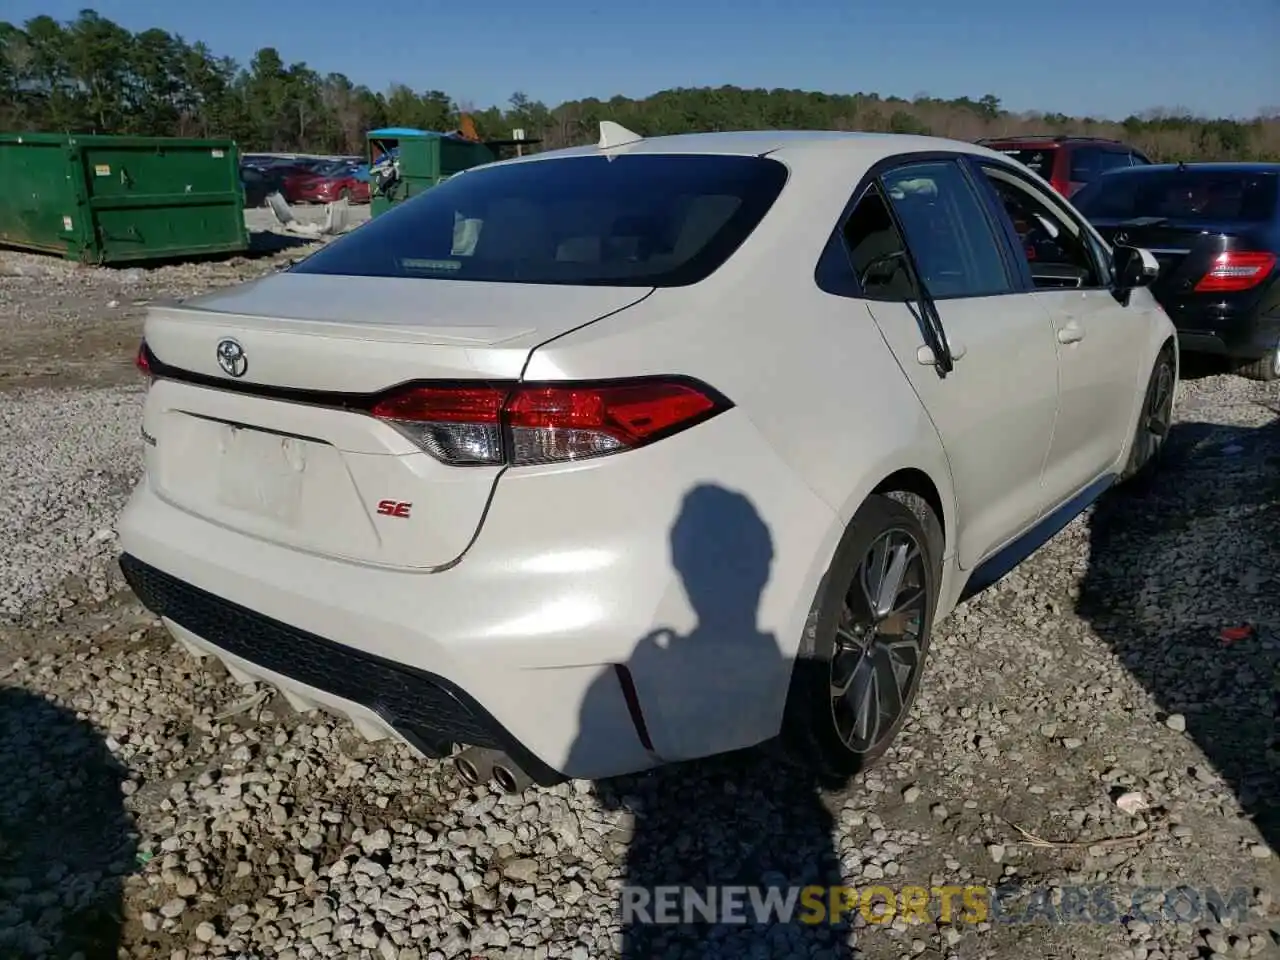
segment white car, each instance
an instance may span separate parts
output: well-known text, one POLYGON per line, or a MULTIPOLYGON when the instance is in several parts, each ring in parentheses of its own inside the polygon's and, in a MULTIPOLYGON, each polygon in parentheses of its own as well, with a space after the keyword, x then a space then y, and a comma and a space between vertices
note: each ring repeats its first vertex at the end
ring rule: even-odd
POLYGON ((597 779, 766 743, 810 769, 847 776, 881 755, 898 732, 918 690, 934 623, 1021 561, 1110 486, 1152 464, 1170 425, 1179 372, 1174 327, 1146 289, 1158 267, 1147 251, 1109 247, 1050 185, 1002 154, 968 143, 914 136, 772 131, 643 138, 605 122, 599 144, 476 167, 385 213, 280 274, 149 312, 138 362, 151 379, 142 423, 146 472, 120 521, 123 572, 139 597, 190 650, 219 657, 237 678, 274 684, 299 708, 336 710, 370 737, 398 736, 426 757, 454 756, 465 775, 515 789, 573 778, 597 779))

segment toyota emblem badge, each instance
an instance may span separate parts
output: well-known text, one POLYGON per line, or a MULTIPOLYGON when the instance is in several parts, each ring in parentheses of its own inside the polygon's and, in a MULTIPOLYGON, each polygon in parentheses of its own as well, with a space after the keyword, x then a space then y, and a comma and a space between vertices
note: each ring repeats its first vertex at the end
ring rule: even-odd
POLYGON ((242 346, 235 339, 223 339, 217 344, 216 355, 219 367, 230 376, 238 378, 244 376, 247 370, 248 361, 242 346))

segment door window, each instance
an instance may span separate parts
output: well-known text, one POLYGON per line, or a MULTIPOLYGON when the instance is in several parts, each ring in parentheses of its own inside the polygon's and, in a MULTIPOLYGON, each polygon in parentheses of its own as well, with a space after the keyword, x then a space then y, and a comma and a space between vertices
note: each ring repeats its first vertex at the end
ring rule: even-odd
POLYGON ((904 234, 928 294, 937 299, 999 295, 1014 290, 993 226, 967 176, 955 161, 932 161, 901 166, 880 177, 884 192, 904 234))
POLYGON ((1045 194, 1011 172, 984 163, 982 170, 994 189, 1019 239, 1019 246, 1027 263, 1036 288, 1095 288, 1103 286, 1103 276, 1094 255, 1087 231, 1058 204, 1045 194))

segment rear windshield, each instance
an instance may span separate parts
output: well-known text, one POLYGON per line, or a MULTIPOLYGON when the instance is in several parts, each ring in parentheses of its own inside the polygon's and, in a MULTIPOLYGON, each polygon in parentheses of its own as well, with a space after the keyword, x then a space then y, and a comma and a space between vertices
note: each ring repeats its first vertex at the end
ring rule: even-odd
POLYGON ((697 282, 719 267, 750 234, 777 198, 787 178, 787 168, 773 159, 740 156, 626 155, 569 157, 477 168, 456 176, 381 215, 296 265, 294 273, 550 284, 641 286, 674 286, 697 282))
POLYGON ((1182 170, 1147 170, 1140 173, 1113 173, 1102 177, 1075 195, 1072 202, 1086 218, 1124 220, 1146 217, 1159 217, 1173 220, 1259 222, 1270 221, 1276 213, 1278 179, 1276 173, 1244 171, 1182 170))
POLYGON ((1052 180, 1054 160, 1056 153, 1056 149, 1017 149, 995 148, 1001 153, 1024 165, 1046 181, 1052 180))

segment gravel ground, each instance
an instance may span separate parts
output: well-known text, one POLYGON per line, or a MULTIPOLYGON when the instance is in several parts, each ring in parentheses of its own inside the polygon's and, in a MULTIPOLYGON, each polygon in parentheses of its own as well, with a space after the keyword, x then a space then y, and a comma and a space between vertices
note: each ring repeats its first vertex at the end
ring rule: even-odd
POLYGON ((73 268, 35 257, 0 255, 0 685, 0 957, 262 958, 365 957, 387 960, 694 957, 960 958, 964 959, 1280 957, 1280 745, 1275 741, 1280 680, 1280 391, 1216 372, 1188 371, 1165 471, 1144 488, 1112 495, 940 629, 914 718, 885 762, 840 791, 817 790, 753 752, 605 784, 574 783, 511 797, 465 786, 447 765, 415 761, 403 747, 363 742, 345 722, 295 714, 271 689, 244 685, 179 651, 128 594, 114 568, 113 520, 137 474, 139 388, 129 368, 143 303, 248 278, 298 254, 291 250, 237 260, 130 272, 73 268), (1005 917, 953 916, 953 923, 869 922, 855 911, 849 928, 659 927, 623 930, 618 915, 622 884, 803 883, 829 880, 855 885, 1000 887, 1005 917), (1101 887, 1116 910, 1081 923, 1070 911, 1079 886, 1101 887), (1223 906, 1200 897, 1208 888, 1242 897, 1223 906), (1036 922, 1006 922, 1027 910, 1036 922))

